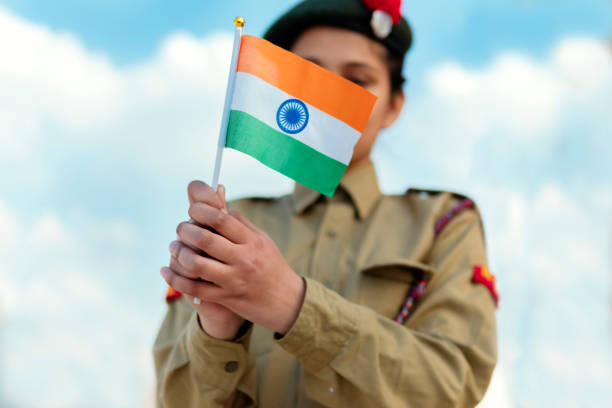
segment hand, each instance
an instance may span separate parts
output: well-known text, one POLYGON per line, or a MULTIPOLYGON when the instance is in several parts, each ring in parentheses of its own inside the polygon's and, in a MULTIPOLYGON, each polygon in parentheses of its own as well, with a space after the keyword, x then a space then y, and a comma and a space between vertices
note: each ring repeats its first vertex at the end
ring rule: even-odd
MULTIPOLYGON (((197 312, 200 323, 203 329, 212 337, 223 340, 229 340, 233 339, 244 322, 244 319, 222 305, 200 298, 200 304, 195 304, 193 300, 195 298, 185 293, 187 299, 197 312)), ((193 181, 188 185, 188 198, 191 205, 198 200, 219 209, 227 211, 225 199, 225 190, 223 186, 219 186, 217 193, 209 186, 201 182, 193 181)), ((184 245, 179 241, 173 241, 170 245, 171 256, 169 269, 187 279, 198 279, 200 276, 192 272, 181 264, 179 260, 184 245)))
POLYGON ((305 291, 304 281, 288 265, 276 245, 266 233, 256 227, 243 216, 235 212, 228 214, 209 204, 202 202, 193 202, 189 210, 190 217, 203 226, 209 227, 215 230, 216 234, 200 226, 187 222, 179 224, 177 232, 183 244, 178 257, 178 262, 190 276, 198 276, 205 281, 196 281, 176 272, 171 268, 162 270, 163 277, 175 289, 191 296, 198 297, 223 306, 244 318, 280 333, 285 334, 295 322, 302 304, 305 291), (203 251, 213 258, 207 257, 197 254, 197 250, 203 251))

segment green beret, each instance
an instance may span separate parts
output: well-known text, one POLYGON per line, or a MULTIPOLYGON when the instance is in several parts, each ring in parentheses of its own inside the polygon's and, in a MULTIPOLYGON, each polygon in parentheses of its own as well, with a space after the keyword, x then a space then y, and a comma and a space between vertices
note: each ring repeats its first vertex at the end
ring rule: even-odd
POLYGON ((360 0, 306 0, 300 2, 277 19, 265 32, 264 38, 277 45, 289 50, 300 34, 312 26, 321 25, 338 27, 356 31, 382 43, 392 55, 403 57, 412 44, 412 31, 406 19, 402 17, 398 24, 394 25, 389 35, 382 39, 377 37, 372 30, 370 23, 373 12, 360 0))

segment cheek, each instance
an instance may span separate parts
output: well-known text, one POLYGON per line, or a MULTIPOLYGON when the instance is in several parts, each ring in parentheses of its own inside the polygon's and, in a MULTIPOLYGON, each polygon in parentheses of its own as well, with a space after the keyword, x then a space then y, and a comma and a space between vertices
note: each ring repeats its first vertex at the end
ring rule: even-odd
POLYGON ((368 120, 364 134, 368 133, 370 134, 372 133, 377 134, 381 130, 383 122, 385 111, 385 106, 389 102, 379 97, 376 102, 374 107, 368 120))
POLYGON ((381 128, 381 116, 379 112, 374 108, 366 126, 363 133, 357 143, 354 149, 354 157, 359 158, 368 153, 371 149, 381 128))
POLYGON ((389 103, 380 89, 368 89, 375 94, 379 96, 372 111, 365 129, 354 149, 353 160, 358 160, 368 155, 379 133, 383 126, 386 107, 389 103))

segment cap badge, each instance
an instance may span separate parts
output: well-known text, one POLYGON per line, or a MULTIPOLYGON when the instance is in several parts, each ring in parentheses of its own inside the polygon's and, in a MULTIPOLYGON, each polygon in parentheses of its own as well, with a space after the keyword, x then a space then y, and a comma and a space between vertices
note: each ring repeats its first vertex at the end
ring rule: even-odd
POLYGON ((393 26, 392 20, 389 14, 381 10, 375 10, 372 14, 370 25, 374 33, 378 38, 383 39, 387 37, 391 33, 393 26))

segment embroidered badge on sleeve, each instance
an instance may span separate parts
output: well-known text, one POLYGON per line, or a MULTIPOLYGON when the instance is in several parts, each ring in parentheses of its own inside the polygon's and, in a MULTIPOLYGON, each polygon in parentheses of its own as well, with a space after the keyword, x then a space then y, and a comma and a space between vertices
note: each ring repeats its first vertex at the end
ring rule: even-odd
POLYGON ((181 297, 182 295, 182 293, 177 291, 171 287, 169 285, 166 295, 166 302, 169 302, 175 299, 177 299, 181 297))
POLYGON ((498 306, 499 300, 499 295, 495 285, 496 279, 494 275, 490 273, 489 269, 480 265, 473 265, 473 274, 472 281, 475 283, 479 283, 485 286, 490 292, 494 298, 496 307, 498 306))

